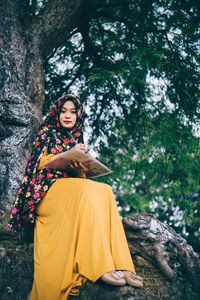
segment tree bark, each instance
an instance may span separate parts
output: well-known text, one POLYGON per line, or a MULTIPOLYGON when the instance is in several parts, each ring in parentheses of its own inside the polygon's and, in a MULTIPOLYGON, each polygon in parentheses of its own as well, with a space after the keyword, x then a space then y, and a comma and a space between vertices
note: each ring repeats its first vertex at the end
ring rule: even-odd
POLYGON ((43 58, 46 58, 51 52, 54 48, 58 48, 60 45, 66 41, 67 34, 71 32, 74 28, 78 27, 80 20, 80 14, 83 0, 54 0, 48 2, 45 7, 34 19, 26 31, 27 36, 34 40, 38 47, 43 58))
POLYGON ((160 272, 169 280, 173 280, 177 275, 180 267, 193 286, 194 290, 200 291, 200 259, 198 254, 194 252, 193 248, 187 244, 186 240, 179 235, 169 226, 161 222, 152 214, 146 214, 142 215, 138 215, 135 219, 125 217, 123 219, 123 223, 126 233, 132 255, 139 255, 150 262, 154 265, 159 268, 160 272))
POLYGON ((44 78, 43 61, 50 52, 62 44, 71 30, 77 27, 81 12, 81 7, 83 0, 59 0, 49 1, 46 6, 38 15, 31 17, 29 10, 29 1, 11 0, 0 2, 0 64, 1 70, 0 79, 0 134, 1 138, 0 153, 0 194, 1 228, 6 229, 7 219, 8 213, 14 200, 22 178, 27 160, 31 150, 31 146, 34 136, 41 121, 42 115, 42 108, 44 100, 44 78))

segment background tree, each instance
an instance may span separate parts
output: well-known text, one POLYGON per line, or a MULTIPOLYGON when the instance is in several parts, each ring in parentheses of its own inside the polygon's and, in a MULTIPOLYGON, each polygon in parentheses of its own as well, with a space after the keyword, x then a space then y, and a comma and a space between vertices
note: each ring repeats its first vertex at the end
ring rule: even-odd
POLYGON ((2 212, 6 215, 14 199, 25 165, 26 160, 31 148, 31 143, 41 118, 42 105, 44 115, 52 103, 65 92, 76 91, 87 105, 87 123, 93 128, 90 143, 98 149, 102 156, 115 172, 108 180, 113 184, 120 205, 124 206, 128 203, 126 210, 138 212, 149 211, 149 202, 154 200, 153 209, 166 220, 174 217, 171 211, 178 210, 181 216, 180 230, 187 226, 187 231, 192 229, 192 239, 197 234, 199 225, 197 199, 199 195, 199 184, 197 180, 198 141, 194 131, 199 115, 199 12, 200 4, 196 1, 134 0, 82 0, 16 1, 10 0, 1 4, 1 44, 2 48, 1 61, 1 129, 2 143, 1 178, 2 212), (168 210, 163 217, 163 209, 168 210), (45 90, 46 99, 43 107, 45 90), (46 82, 44 78, 44 70, 46 75, 46 82))

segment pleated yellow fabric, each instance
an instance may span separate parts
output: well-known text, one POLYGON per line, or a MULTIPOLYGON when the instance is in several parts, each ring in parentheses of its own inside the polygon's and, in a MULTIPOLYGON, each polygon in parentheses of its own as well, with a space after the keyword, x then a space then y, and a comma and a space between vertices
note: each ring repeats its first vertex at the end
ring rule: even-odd
POLYGON ((42 199, 37 208, 37 215, 34 233, 34 279, 31 293, 28 300, 66 300, 69 295, 78 295, 80 289, 88 279, 94 282, 105 273, 114 270, 129 270, 135 273, 134 267, 128 246, 124 230, 113 194, 110 186, 106 184, 96 182, 89 179, 75 178, 64 178, 58 180, 53 184, 44 198, 42 199))

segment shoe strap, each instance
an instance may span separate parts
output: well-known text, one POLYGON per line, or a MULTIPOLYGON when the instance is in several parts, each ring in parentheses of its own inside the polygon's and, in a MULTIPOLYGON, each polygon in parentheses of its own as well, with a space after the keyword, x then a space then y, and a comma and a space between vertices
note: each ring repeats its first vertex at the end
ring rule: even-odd
POLYGON ((113 276, 117 278, 120 278, 124 277, 124 273, 121 271, 116 271, 112 272, 113 276))

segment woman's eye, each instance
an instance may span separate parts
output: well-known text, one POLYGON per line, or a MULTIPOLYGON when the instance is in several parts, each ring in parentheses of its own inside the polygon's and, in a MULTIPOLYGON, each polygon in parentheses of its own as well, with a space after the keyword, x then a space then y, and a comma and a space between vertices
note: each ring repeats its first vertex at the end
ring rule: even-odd
MULTIPOLYGON (((62 110, 61 109, 61 113, 66 113, 68 111, 62 110)), ((76 114, 76 111, 72 111, 69 113, 76 114)))

